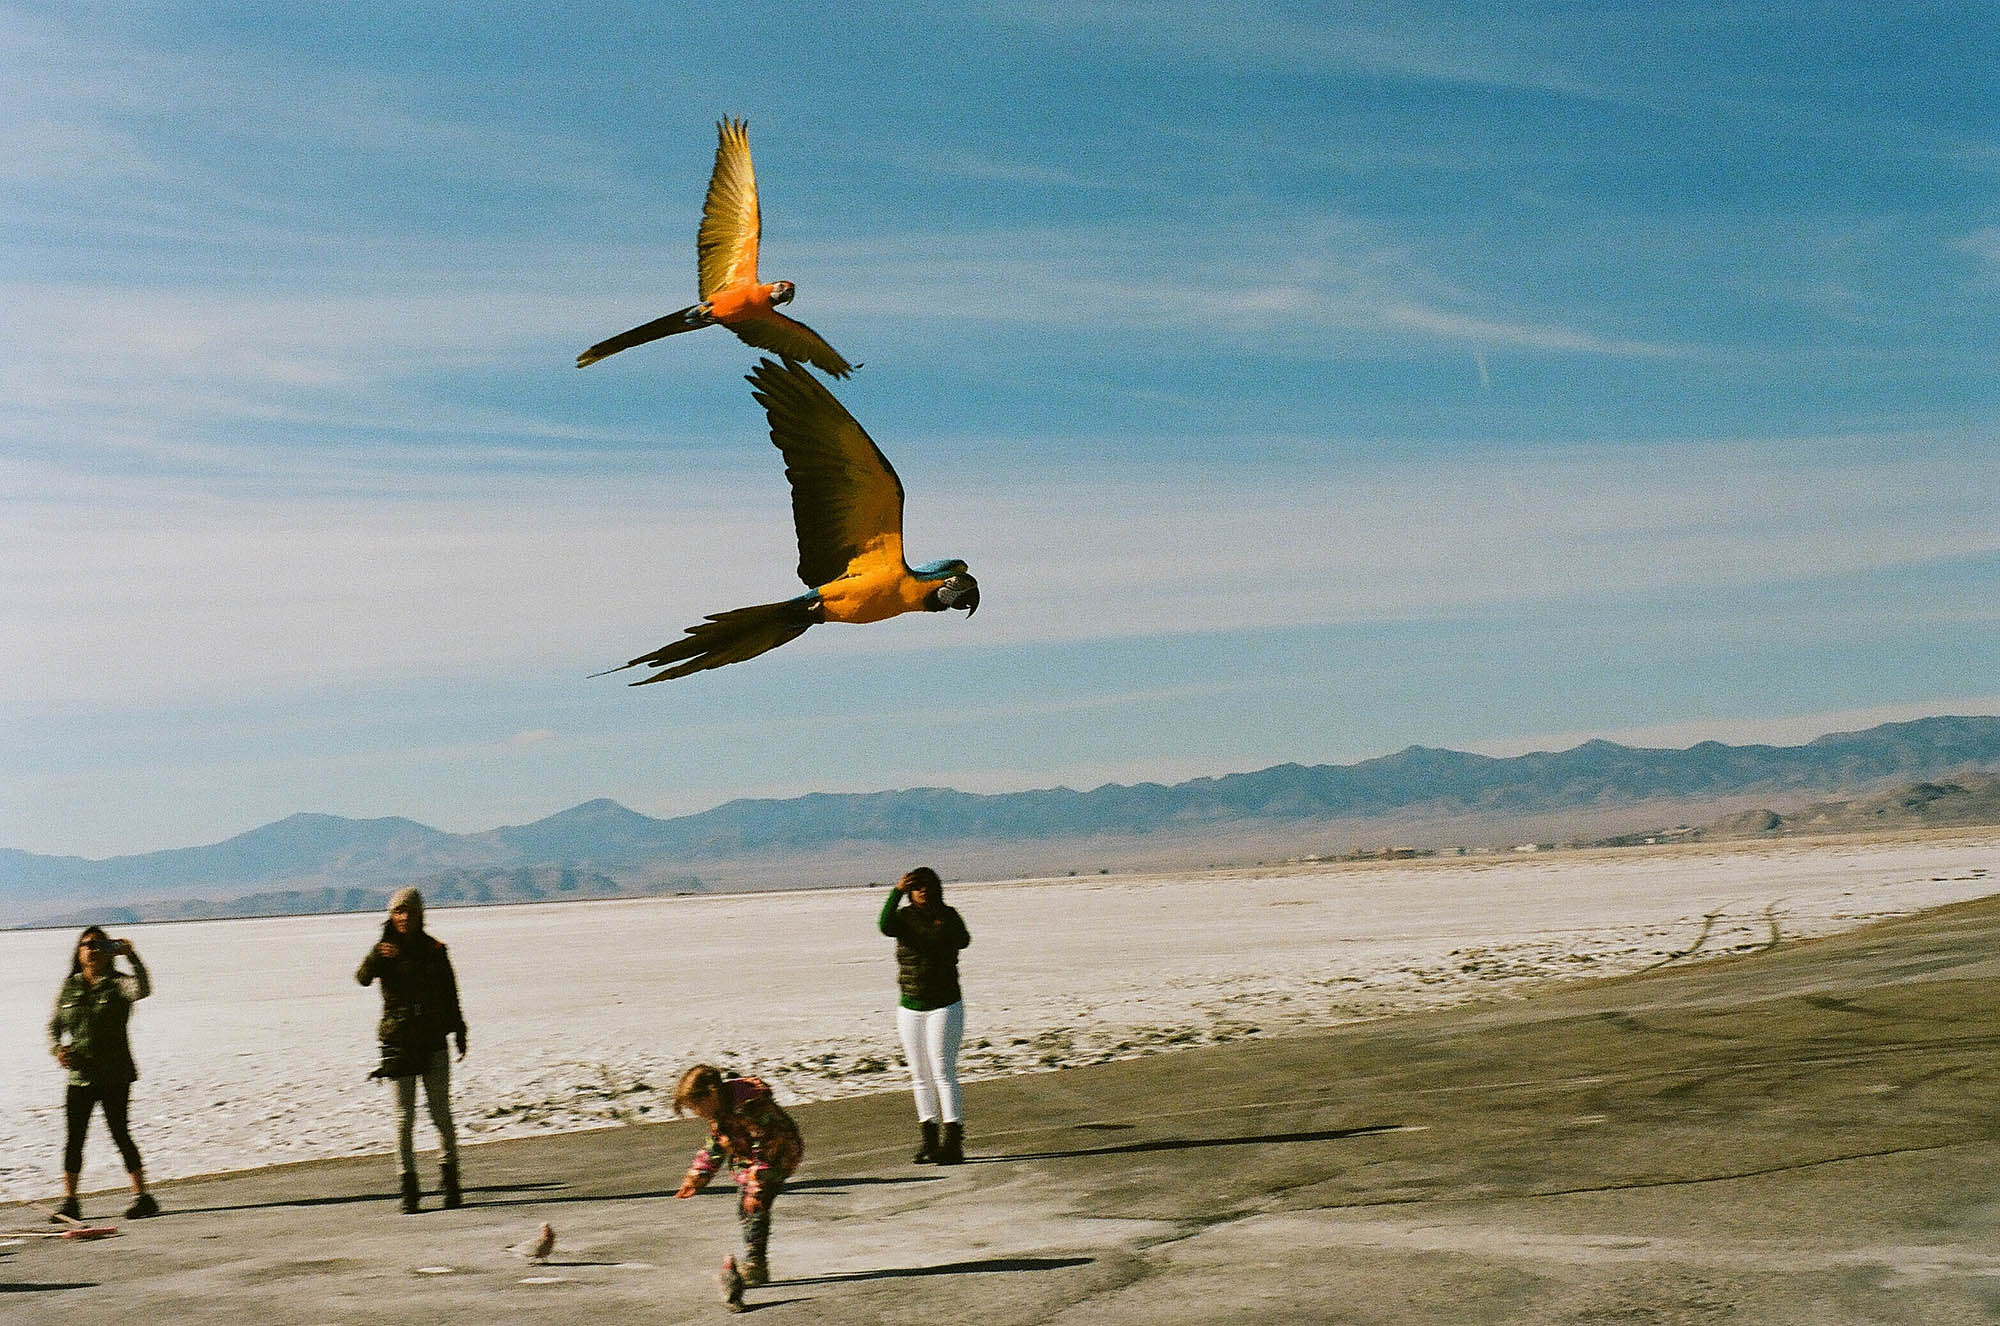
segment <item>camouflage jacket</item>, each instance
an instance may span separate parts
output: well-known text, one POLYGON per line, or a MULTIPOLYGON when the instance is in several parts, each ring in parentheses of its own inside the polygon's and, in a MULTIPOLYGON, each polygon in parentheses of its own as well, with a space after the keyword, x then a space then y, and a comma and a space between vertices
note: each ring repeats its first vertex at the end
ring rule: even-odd
POLYGON ((62 984, 48 1028, 51 1051, 66 1044, 72 1057, 67 1081, 78 1086, 111 1085, 135 1081, 139 1075, 129 1044, 128 1025, 133 1003, 151 994, 150 980, 143 965, 133 958, 133 974, 115 973, 93 984, 80 972, 70 975, 62 984))

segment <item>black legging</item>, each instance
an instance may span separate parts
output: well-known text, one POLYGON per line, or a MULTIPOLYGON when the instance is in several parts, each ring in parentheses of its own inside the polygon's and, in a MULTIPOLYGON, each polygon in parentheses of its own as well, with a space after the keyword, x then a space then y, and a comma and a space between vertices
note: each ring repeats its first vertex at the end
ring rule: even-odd
POLYGON ((131 1085, 130 1081, 103 1085, 68 1085, 65 1100, 67 1130, 64 1157, 64 1172, 74 1174, 81 1172, 85 1134, 92 1108, 101 1102, 107 1126, 129 1173, 138 1173, 143 1169, 140 1154, 130 1135, 128 1125, 128 1108, 131 1085))

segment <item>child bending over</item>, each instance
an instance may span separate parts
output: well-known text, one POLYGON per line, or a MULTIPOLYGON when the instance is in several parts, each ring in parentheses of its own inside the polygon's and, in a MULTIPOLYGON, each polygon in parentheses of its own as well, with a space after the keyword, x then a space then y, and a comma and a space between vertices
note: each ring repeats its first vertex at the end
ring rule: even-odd
POLYGON ((743 1289, 767 1284, 769 1277, 767 1250, 772 1204, 805 1153, 801 1136, 793 1119, 777 1104, 769 1087, 758 1078, 727 1075, 712 1065, 698 1064, 683 1074, 674 1094, 675 1115, 693 1113, 709 1124, 710 1138, 695 1155, 675 1197, 687 1199, 704 1188, 726 1159, 740 1190, 739 1220, 746 1250, 740 1266, 733 1255, 725 1258, 720 1280, 724 1302, 732 1311, 741 1310, 743 1289))

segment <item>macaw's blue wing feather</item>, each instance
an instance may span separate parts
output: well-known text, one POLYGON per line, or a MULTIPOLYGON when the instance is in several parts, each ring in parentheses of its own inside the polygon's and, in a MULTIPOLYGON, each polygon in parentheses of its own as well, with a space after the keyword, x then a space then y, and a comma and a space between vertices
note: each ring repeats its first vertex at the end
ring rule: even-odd
POLYGON ((610 671, 642 665, 665 669, 630 684, 641 685, 747 660, 791 641, 820 620, 818 595, 809 594, 791 600, 730 610, 710 616, 701 624, 688 628, 683 638, 610 671))
POLYGON ((755 397, 767 411, 772 441, 782 452, 792 490, 794 518, 799 547, 798 575, 807 586, 817 588, 842 576, 863 554, 893 556, 900 563, 904 489, 888 459, 829 390, 801 365, 788 361, 782 365, 766 358, 748 375, 755 397))

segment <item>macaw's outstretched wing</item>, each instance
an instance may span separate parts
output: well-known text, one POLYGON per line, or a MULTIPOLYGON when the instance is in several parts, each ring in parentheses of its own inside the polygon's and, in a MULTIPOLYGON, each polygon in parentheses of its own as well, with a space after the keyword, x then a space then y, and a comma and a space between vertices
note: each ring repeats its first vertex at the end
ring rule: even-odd
POLYGON ((762 359, 748 376, 755 398, 766 408, 772 440, 785 457, 800 554, 798 574, 807 586, 817 588, 854 569, 885 565, 901 572, 904 489, 886 457, 824 384, 799 363, 768 360, 762 359))
POLYGON ((747 122, 726 118, 718 124, 718 146, 698 232, 698 287, 700 299, 707 300, 717 290, 733 284, 756 282, 761 226, 759 202, 747 137, 747 122))
POLYGON ((747 660, 795 639, 819 620, 819 601, 816 595, 806 595, 791 600, 736 609, 709 616, 704 622, 687 629, 683 638, 608 671, 613 672, 640 665, 667 669, 630 684, 637 686, 747 660))
POLYGON ((757 348, 776 352, 787 359, 809 363, 835 378, 846 378, 858 365, 851 364, 817 333, 804 324, 775 311, 760 311, 751 315, 739 318, 727 324, 741 340, 757 348))

